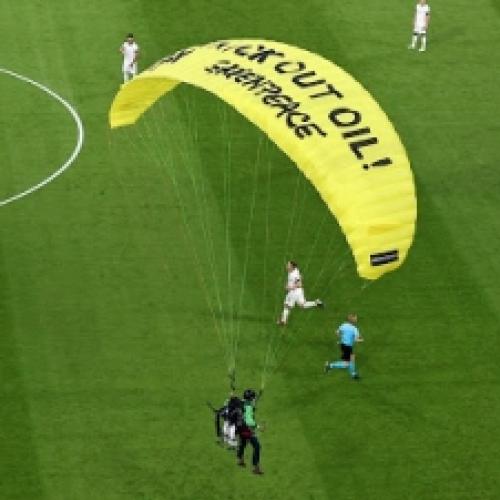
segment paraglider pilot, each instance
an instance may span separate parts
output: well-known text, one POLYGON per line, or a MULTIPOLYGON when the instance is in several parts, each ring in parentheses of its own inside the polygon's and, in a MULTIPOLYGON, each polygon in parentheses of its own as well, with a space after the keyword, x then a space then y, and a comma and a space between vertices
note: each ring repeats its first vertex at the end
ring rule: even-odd
POLYGON ((242 418, 237 427, 237 432, 239 440, 237 451, 237 464, 242 467, 245 467, 244 454, 247 443, 249 442, 253 448, 253 453, 252 460, 253 468, 252 472, 259 475, 263 473, 259 466, 260 456, 260 443, 256 435, 257 425, 255 421, 255 406, 257 395, 253 389, 245 389, 243 396, 243 413, 242 418))

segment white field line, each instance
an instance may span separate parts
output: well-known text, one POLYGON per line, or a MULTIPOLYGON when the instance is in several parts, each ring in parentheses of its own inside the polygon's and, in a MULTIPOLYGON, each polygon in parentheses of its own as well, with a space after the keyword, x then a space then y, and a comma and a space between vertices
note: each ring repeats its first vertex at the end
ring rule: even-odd
POLYGON ((82 148, 84 140, 84 130, 82 121, 75 109, 64 99, 56 93, 42 84, 9 70, 0 67, 0 73, 6 74, 32 85, 38 88, 52 97, 62 104, 72 116, 75 122, 77 129, 77 141, 74 150, 65 162, 55 171, 49 176, 38 183, 21 192, 0 201, 0 206, 4 206, 27 196, 42 188, 55 179, 71 166, 79 154, 82 148))

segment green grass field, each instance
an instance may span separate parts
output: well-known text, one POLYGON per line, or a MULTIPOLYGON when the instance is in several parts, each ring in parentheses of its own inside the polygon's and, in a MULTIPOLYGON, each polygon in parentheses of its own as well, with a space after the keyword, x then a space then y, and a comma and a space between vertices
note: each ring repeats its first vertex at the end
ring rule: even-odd
MULTIPOLYGON (((79 111, 85 126, 85 145, 77 160, 64 174, 34 194, 0 208, 0 499, 186 499, 491 500, 500 498, 498 427, 500 411, 500 211, 498 158, 500 85, 500 3, 496 0, 433 2, 428 53, 408 51, 413 1, 222 2, 155 0, 108 2, 0 0, 1 66, 40 82, 67 99, 79 111), (178 49, 218 39, 252 37, 280 40, 319 53, 347 70, 369 90, 393 121, 408 151, 416 181, 419 213, 416 239, 404 266, 369 286, 360 281, 340 230, 315 191, 283 153, 232 109, 207 94, 184 85, 161 103, 135 129, 109 131, 107 112, 121 81, 120 42, 128 31, 134 31, 142 50, 141 68, 178 49), (265 392, 256 416, 267 425, 261 435, 263 478, 236 467, 232 454, 216 446, 207 400, 220 404, 228 391, 227 369, 236 352, 238 389, 260 385, 266 365, 265 392), (337 356, 332 332, 350 309, 358 312, 366 342, 357 350, 362 382, 352 383, 344 372, 323 375, 323 362, 337 356), (283 299, 284 261, 290 257, 300 262, 310 297, 322 296, 328 306, 322 311, 295 311, 283 334, 273 325, 283 299), (238 338, 238 351, 228 348, 238 338)), ((0 72, 0 196, 2 200, 41 181, 65 161, 75 144, 75 125, 62 106, 32 86, 0 72)))

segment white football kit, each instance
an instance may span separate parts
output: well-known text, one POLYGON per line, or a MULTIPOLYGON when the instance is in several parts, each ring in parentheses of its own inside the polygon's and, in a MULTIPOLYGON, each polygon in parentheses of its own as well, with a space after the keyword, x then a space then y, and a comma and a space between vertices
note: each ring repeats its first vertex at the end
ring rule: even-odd
POLYGON ((231 448, 236 448, 238 443, 236 432, 236 425, 232 424, 228 421, 224 419, 223 428, 223 440, 226 445, 231 448))
POLYGON ((130 43, 126 41, 122 44, 123 60, 123 64, 122 69, 124 76, 124 81, 128 81, 131 77, 132 78, 137 74, 138 68, 136 59, 136 55, 139 49, 139 47, 136 42, 130 43))
POLYGON ((416 5, 416 12, 414 26, 414 33, 419 34, 425 34, 427 29, 427 18, 430 13, 430 6, 427 4, 420 4, 420 3, 416 5))
POLYGON ((285 303, 288 307, 293 308, 296 304, 301 305, 305 303, 304 292, 302 286, 295 288, 291 288, 302 282, 300 272, 297 267, 290 272, 288 273, 287 284, 288 292, 285 299, 285 303))
POLYGON ((306 309, 314 307, 323 307, 323 303, 319 298, 314 301, 308 301, 305 299, 304 292, 302 285, 302 280, 300 272, 296 266, 292 271, 288 272, 287 283, 287 294, 285 298, 283 311, 281 317, 278 321, 278 325, 286 325, 291 309, 297 305, 302 308, 306 309))

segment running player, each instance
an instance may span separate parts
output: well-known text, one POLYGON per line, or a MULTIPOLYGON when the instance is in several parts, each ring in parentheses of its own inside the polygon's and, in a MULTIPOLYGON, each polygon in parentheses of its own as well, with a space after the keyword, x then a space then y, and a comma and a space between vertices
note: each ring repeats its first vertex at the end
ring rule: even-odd
POLYGON ((123 55, 123 65, 122 67, 124 82, 125 83, 132 79, 137 73, 138 69, 137 62, 139 55, 139 46, 135 41, 133 33, 129 33, 120 48, 120 51, 123 55))
POLYGON ((296 305, 302 308, 323 307, 323 302, 319 299, 312 301, 308 301, 305 299, 301 275, 296 263, 293 261, 287 261, 286 268, 288 275, 286 286, 287 294, 285 298, 284 307, 282 314, 277 323, 280 325, 286 325, 291 309, 296 305))
POLYGON ((427 32, 430 20, 430 7, 427 3, 427 0, 419 0, 416 7, 413 25, 413 34, 411 42, 409 46, 410 49, 414 49, 416 48, 419 36, 420 36, 421 40, 421 45, 419 51, 425 51, 427 43, 427 32))
POLYGON ((359 379, 359 376, 356 370, 354 350, 354 346, 356 342, 362 342, 363 340, 356 325, 357 323, 357 314, 349 314, 346 322, 343 323, 338 329, 336 333, 339 339, 341 354, 341 360, 333 362, 326 361, 324 368, 326 373, 331 369, 347 369, 353 379, 359 379))

